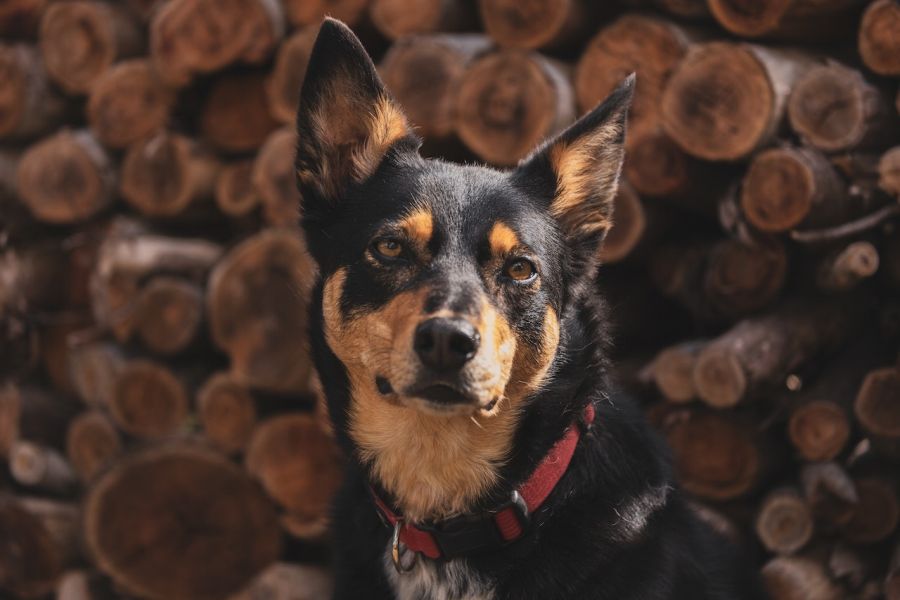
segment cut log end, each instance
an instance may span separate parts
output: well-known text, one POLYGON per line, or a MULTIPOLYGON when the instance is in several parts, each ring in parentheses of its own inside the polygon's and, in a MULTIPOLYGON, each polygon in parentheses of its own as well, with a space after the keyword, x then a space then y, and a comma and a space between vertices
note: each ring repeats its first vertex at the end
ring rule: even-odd
POLYGON ((73 467, 83 481, 87 482, 92 480, 110 464, 122 451, 122 443, 120 435, 113 424, 105 414, 99 411, 89 411, 75 418, 70 425, 66 437, 66 454, 73 467))
POLYGON ((691 160, 671 138, 657 127, 628 132, 626 158, 623 172, 626 178, 639 193, 649 196, 663 197, 677 195, 688 189, 694 175, 691 171, 691 160))
POLYGON ((456 107, 456 131, 465 144, 485 161, 500 165, 513 165, 522 158, 540 141, 571 120, 574 112, 570 90, 561 74, 554 76, 555 66, 533 55, 512 51, 493 53, 478 60, 468 69, 459 86, 456 107))
POLYGON ((110 408, 112 417, 123 431, 140 438, 159 438, 171 435, 184 425, 188 414, 188 395, 182 383, 166 368, 156 363, 146 360, 135 360, 125 365, 119 374, 110 408))
POLYGON ((793 411, 789 419, 788 430, 790 441, 804 459, 811 461, 828 461, 838 456, 848 443, 851 431, 851 424, 844 410, 832 402, 826 401, 813 401, 802 405, 793 411))
POLYGON ((482 21, 486 31, 501 46, 521 48, 538 48, 550 45, 562 35, 570 21, 573 7, 577 0, 544 0, 525 2, 514 0, 479 0, 482 21))
POLYGON ((659 353, 653 361, 652 366, 653 379, 660 391, 667 400, 674 403, 686 403, 697 397, 697 393, 693 379, 693 373, 698 355, 706 344, 699 342, 690 342, 665 349, 659 353))
POLYGON ((851 243, 840 251, 826 258, 820 263, 817 274, 817 282, 820 288, 829 291, 845 291, 852 288, 864 279, 873 276, 878 269, 879 263, 878 250, 869 242, 862 241, 851 243))
POLYGON ((842 525, 841 530, 845 539, 853 543, 864 544, 872 544, 888 538, 897 527, 900 516, 900 501, 895 484, 890 479, 878 477, 867 477, 854 480, 859 499, 853 509, 851 517, 842 525))
POLYGON ((376 28, 391 40, 395 40, 405 35, 438 31, 450 31, 454 29, 451 15, 447 17, 447 12, 453 9, 455 3, 444 0, 420 0, 413 2, 406 0, 373 0, 369 10, 369 15, 376 28))
POLYGON ((694 156, 707 160, 736 160, 748 155, 763 142, 772 131, 772 123, 779 117, 775 113, 775 93, 765 67, 747 48, 733 44, 716 42, 695 47, 679 65, 669 80, 662 97, 661 114, 665 130, 681 147, 694 156))
POLYGON ((256 424, 257 416, 253 398, 247 390, 236 382, 228 374, 217 374, 210 378, 197 394, 198 415, 206 435, 214 445, 228 453, 234 453, 244 450, 256 424))
POLYGON ((9 468, 13 478, 23 486, 37 490, 60 495, 72 492, 77 484, 74 472, 66 459, 53 448, 25 441, 19 441, 14 443, 10 451, 9 468))
POLYGON ((159 598, 222 598, 239 590, 266 566, 274 562, 279 553, 280 539, 277 521, 272 505, 244 472, 219 455, 196 447, 175 445, 150 450, 119 463, 96 483, 84 504, 84 531, 86 543, 101 569, 128 590, 143 596, 159 598), (190 535, 191 544, 184 546, 185 535, 190 535))
POLYGON ((755 523, 755 530, 760 540, 769 551, 781 554, 793 554, 805 546, 812 538, 814 530, 813 518, 807 505, 799 493, 793 490, 776 490, 764 499, 755 523))
POLYGON ((216 184, 215 198, 218 208, 225 214, 232 217, 239 217, 247 215, 259 204, 260 200, 252 182, 253 160, 244 160, 225 165, 220 171, 216 184))
MULTIPOLYGON (((879 178, 879 187, 892 196, 900 201, 900 145, 885 152, 879 160, 878 168, 879 178)), ((900 94, 898 94, 898 113, 900 113, 900 94)))
POLYGON ((623 260, 635 249, 643 237, 647 224, 643 204, 634 189, 625 182, 621 182, 614 201, 614 224, 607 235, 600 253, 600 260, 605 263, 613 263, 623 260))
POLYGON ((291 124, 295 121, 301 87, 305 74, 307 65, 318 30, 317 26, 308 26, 297 31, 280 46, 274 67, 265 84, 266 95, 271 113, 280 123, 291 124))
POLYGON ((859 52, 866 66, 876 73, 887 76, 900 76, 900 36, 896 35, 900 27, 900 6, 893 0, 876 0, 867 7, 860 24, 859 33, 859 52))
POLYGON ((736 240, 730 239, 715 244, 710 252, 703 284, 705 295, 718 313, 730 317, 745 315, 763 308, 773 302, 783 287, 787 276, 789 261, 784 246, 775 240, 747 244, 736 240))
POLYGON ((223 76, 213 83, 202 111, 201 127, 204 137, 220 149, 229 152, 244 152, 256 150, 261 146, 271 132, 277 128, 279 123, 269 111, 269 105, 266 94, 264 74, 259 72, 249 72, 223 76))
POLYGON ((153 352, 162 355, 171 355, 185 350, 199 336, 202 324, 204 300, 202 289, 193 283, 175 278, 160 276, 154 278, 141 290, 137 306, 136 333, 146 347, 153 352))
POLYGON ((318 25, 326 15, 340 20, 352 27, 358 23, 366 13, 371 0, 283 0, 288 21, 293 25, 300 27, 310 25, 318 25))
POLYGON ((740 362, 728 349, 710 345, 697 359, 693 374, 694 385, 700 398, 711 406, 719 408, 726 408, 736 406, 744 396, 748 385, 746 376, 740 362))
POLYGON ((806 600, 812 598, 819 600, 839 600, 844 598, 844 593, 838 586, 831 581, 822 564, 810 558, 802 557, 776 557, 768 562, 763 568, 761 572, 763 583, 772 600, 806 600))
POLYGON ((300 196, 296 184, 296 178, 294 162, 294 154, 296 146, 296 134, 293 128, 282 128, 271 134, 261 149, 254 163, 252 177, 253 186, 262 203, 264 216, 270 225, 292 227, 299 221, 300 196))
POLYGON ((64 130, 29 148, 18 165, 17 184, 22 199, 36 218, 47 223, 66 224, 82 221, 98 213, 112 201, 112 184, 108 157, 93 137, 85 131, 74 132, 64 130))
POLYGON ((871 371, 865 378, 854 403, 854 412, 859 422, 866 431, 873 435, 893 439, 900 439, 900 402, 896 402, 900 395, 900 370, 891 367, 871 371))

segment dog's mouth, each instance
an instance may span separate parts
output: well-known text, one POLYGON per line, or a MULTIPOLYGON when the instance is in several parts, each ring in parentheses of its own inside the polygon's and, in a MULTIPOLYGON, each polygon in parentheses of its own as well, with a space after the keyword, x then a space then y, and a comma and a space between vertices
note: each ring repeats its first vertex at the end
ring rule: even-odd
POLYGON ((478 399, 473 396, 469 395, 450 385, 443 383, 437 383, 421 388, 411 390, 409 395, 424 399, 437 404, 450 406, 457 405, 479 404, 478 399))
MULTIPOLYGON (((411 387, 403 391, 402 395, 416 400, 418 404, 423 405, 432 411, 445 414, 474 411, 491 414, 499 400, 495 398, 485 402, 476 395, 450 383, 439 381, 411 387)), ((384 395, 392 395, 397 392, 386 378, 379 376, 376 380, 376 386, 379 392, 384 395)))

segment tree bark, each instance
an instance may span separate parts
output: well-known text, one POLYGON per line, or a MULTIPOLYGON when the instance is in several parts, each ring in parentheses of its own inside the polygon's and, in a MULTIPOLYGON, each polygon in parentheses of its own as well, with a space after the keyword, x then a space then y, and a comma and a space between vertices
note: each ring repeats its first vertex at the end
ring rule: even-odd
POLYGON ((837 304, 795 305, 785 306, 769 315, 743 320, 711 343, 698 358, 694 373, 694 381, 699 395, 708 405, 720 408, 731 407, 747 399, 759 389, 777 387, 796 368, 842 343, 851 325, 848 309, 837 304))
POLYGON ((97 408, 105 408, 111 406, 114 388, 120 372, 125 363, 125 359, 120 349, 111 343, 103 342, 97 342, 77 345, 69 352, 69 361, 70 375, 75 393, 87 406, 97 408))
POLYGON ((56 593, 55 600, 116 600, 120 597, 104 579, 97 573, 85 570, 68 570, 61 576, 56 587, 56 593))
POLYGON ((51 4, 42 18, 40 29, 40 46, 48 75, 69 94, 86 94, 105 71, 116 61, 142 53, 145 46, 145 35, 136 18, 126 7, 111 3, 96 1, 78 1, 51 4))
POLYGON ((75 473, 65 457, 54 448, 27 441, 17 441, 12 445, 8 462, 10 473, 18 483, 32 491, 47 493, 55 495, 68 495, 73 493, 77 487, 77 478, 75 473))
POLYGON ((474 62, 460 81, 457 96, 455 125, 457 133, 464 143, 482 159, 497 165, 511 166, 527 155, 539 141, 557 132, 574 120, 575 111, 573 94, 565 67, 539 55, 515 51, 499 51, 488 54, 474 62))
POLYGON ((801 469, 800 476, 804 497, 811 510, 820 526, 826 526, 832 530, 845 524, 851 519, 859 498, 855 484, 842 466, 835 462, 806 463, 801 469))
POLYGON ((900 6, 893 0, 876 0, 867 6, 859 26, 858 47, 859 53, 866 66, 877 74, 887 76, 900 76, 900 39, 895 33, 900 27, 900 6))
POLYGON ((844 591, 830 580, 822 564, 814 559, 803 557, 780 556, 770 560, 762 569, 761 573, 764 586, 772 600, 807 600, 813 598, 820 600, 840 600, 845 598, 844 591))
POLYGON ((74 131, 64 130, 32 146, 26 151, 19 163, 16 177, 20 197, 36 219, 51 224, 70 224, 86 220, 109 206, 113 200, 115 176, 109 157, 91 134, 85 130, 74 131))
POLYGON ((490 49, 490 39, 478 34, 457 34, 453 35, 430 35, 412 36, 401 39, 393 43, 381 62, 379 69, 385 83, 423 137, 433 139, 443 139, 451 137, 454 132, 455 97, 466 70, 475 59, 490 49))
POLYGON ((715 161, 734 161, 743 159, 774 141, 785 113, 788 95, 796 80, 816 63, 811 57, 797 51, 777 50, 754 45, 723 42, 711 42, 694 45, 672 74, 663 92, 661 110, 663 126, 676 143, 689 153, 701 159, 715 161))
POLYGON ((247 448, 245 463, 248 471, 259 480, 266 491, 285 511, 282 523, 292 535, 306 539, 316 539, 324 535, 328 525, 332 497, 340 484, 341 476, 339 454, 332 438, 324 433, 311 415, 296 413, 269 418, 262 422, 255 430, 247 448))
POLYGON ((123 445, 120 434, 106 414, 98 410, 91 410, 81 414, 70 423, 67 433, 66 442, 66 454, 70 463, 82 481, 86 483, 91 481, 117 459, 123 453, 123 445))
POLYGON ((192 204, 204 199, 212 198, 216 178, 219 168, 219 163, 209 150, 186 136, 165 131, 161 131, 130 145, 122 166, 120 189, 125 200, 142 213, 150 217, 175 217, 192 204))
POLYGON ((827 152, 881 148, 891 141, 897 139, 898 123, 896 112, 883 92, 867 81, 861 72, 836 63, 831 63, 813 68, 796 82, 789 99, 788 112, 791 127, 806 143, 827 152))
POLYGON ((320 566, 308 565, 299 565, 290 563, 280 562, 272 565, 266 569, 258 576, 241 592, 232 596, 227 600, 318 600, 331 597, 333 590, 333 576, 328 570, 320 566))
POLYGON ((241 385, 277 392, 302 392, 308 389, 310 369, 309 351, 305 340, 307 321, 305 305, 314 279, 314 267, 300 239, 293 232, 273 230, 261 233, 236 246, 218 263, 210 276, 207 291, 207 306, 211 335, 215 343, 231 357, 231 373, 241 385))
POLYGON ((218 373, 209 378, 197 394, 197 413, 206 437, 218 448, 229 454, 241 452, 247 446, 257 422, 257 413, 253 398, 249 391, 238 383, 228 373, 218 373))
POLYGON ((0 43, 0 81, 4 82, 0 95, 0 140, 27 140, 44 134, 59 126, 66 115, 66 103, 50 84, 40 56, 35 48, 22 44, 9 45, 0 43))
POLYGON ((224 75, 214 82, 202 109, 200 126, 204 137, 220 150, 230 153, 239 153, 257 150, 278 126, 278 122, 270 112, 265 89, 265 75, 256 71, 224 75))
POLYGON ((280 543, 276 517, 271 504, 243 471, 216 453, 189 445, 171 445, 148 450, 119 462, 94 485, 83 505, 85 542, 100 568, 124 588, 136 594, 153 598, 198 599, 222 598, 238 590, 278 557, 280 543))
POLYGON ((17 441, 26 441, 61 448, 68 424, 76 412, 76 407, 65 399, 49 393, 43 389, 7 383, 0 390, 0 457, 7 459, 17 441))
POLYGON ((372 0, 369 13, 372 22, 379 31, 392 41, 408 35, 429 33, 462 31, 471 28, 475 23, 474 6, 468 2, 459 0, 372 0))

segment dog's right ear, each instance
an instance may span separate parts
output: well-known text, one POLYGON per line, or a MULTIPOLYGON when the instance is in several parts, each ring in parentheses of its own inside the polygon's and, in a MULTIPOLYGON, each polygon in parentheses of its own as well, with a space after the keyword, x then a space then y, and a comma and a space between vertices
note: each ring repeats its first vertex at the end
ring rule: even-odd
POLYGON ((350 184, 361 182, 371 175, 391 148, 403 141, 416 149, 419 143, 400 108, 387 92, 377 73, 374 65, 360 42, 348 27, 339 21, 327 17, 322 25, 312 51, 301 92, 297 121, 298 141, 296 160, 297 179, 302 197, 303 212, 335 205, 350 184))

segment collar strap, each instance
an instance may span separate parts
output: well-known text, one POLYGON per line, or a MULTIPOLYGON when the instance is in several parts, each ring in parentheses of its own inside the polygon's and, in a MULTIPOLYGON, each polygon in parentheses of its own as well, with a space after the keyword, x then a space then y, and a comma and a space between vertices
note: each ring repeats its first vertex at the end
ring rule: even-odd
MULTIPOLYGON (((531 515, 543 504, 567 470, 581 435, 581 428, 576 420, 569 426, 561 439, 557 441, 524 484, 511 492, 510 498, 507 502, 491 511, 476 515, 463 515, 436 524, 410 523, 406 521, 383 500, 370 485, 370 489, 379 514, 384 522, 394 530, 393 555, 395 564, 399 569, 399 543, 431 559, 456 558, 485 548, 503 546, 522 537, 530 523, 531 515)), ((595 408, 589 403, 581 416, 584 427, 591 427, 595 418, 595 408)))

